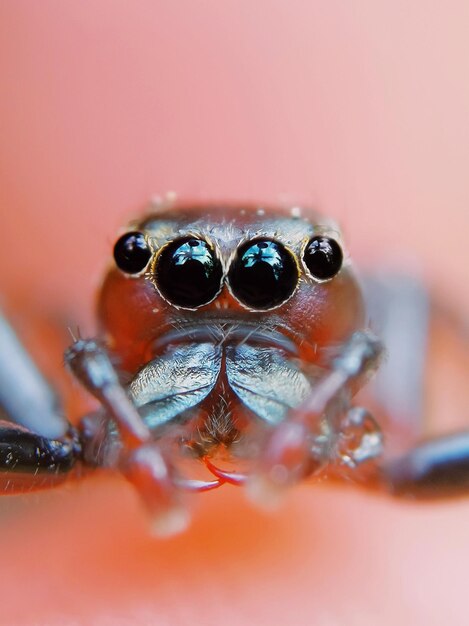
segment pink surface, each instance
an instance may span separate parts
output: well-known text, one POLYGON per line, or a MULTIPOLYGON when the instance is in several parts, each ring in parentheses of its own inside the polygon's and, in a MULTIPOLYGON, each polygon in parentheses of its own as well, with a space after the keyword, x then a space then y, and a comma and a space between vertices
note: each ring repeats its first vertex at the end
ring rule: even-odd
MULTIPOLYGON (((2 286, 10 312, 17 302, 17 324, 24 329, 29 319, 55 310, 90 334, 93 293, 119 225, 152 195, 174 189, 182 197, 308 201, 343 222, 353 255, 365 264, 380 259, 420 267, 427 280, 468 315, 469 135, 469 5, 465 2, 288 2, 96 1, 92 3, 15 0, 0 5, 0 214, 2 286)), ((135 495, 120 479, 98 478, 39 496, 0 502, 0 622, 7 624, 309 624, 466 624, 469 509, 467 501, 415 507, 339 489, 298 488, 280 512, 269 517, 246 506, 233 488, 200 498, 194 525, 185 535, 164 543, 149 538, 135 495)), ((31 337, 36 348, 47 347, 40 358, 54 370, 60 368, 60 348, 44 337, 31 337)))

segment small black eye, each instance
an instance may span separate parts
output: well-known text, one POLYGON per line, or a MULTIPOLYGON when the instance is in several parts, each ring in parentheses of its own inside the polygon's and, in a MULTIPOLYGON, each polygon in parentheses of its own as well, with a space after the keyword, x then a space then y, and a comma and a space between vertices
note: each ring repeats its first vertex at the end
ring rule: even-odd
POLYGON ((279 305, 287 300, 293 294, 298 282, 298 270, 297 265, 293 257, 282 244, 271 240, 254 240, 240 246, 230 268, 229 277, 229 282, 233 293, 240 302, 254 309, 266 310, 279 305))
POLYGON ((129 232, 119 238, 114 247, 114 258, 117 265, 123 272, 130 274, 136 274, 142 271, 146 266, 151 256, 151 251, 147 243, 143 234, 139 232, 129 232))
POLYGON ((318 236, 311 239, 306 248, 303 257, 306 266, 313 277, 319 280, 327 280, 332 278, 341 270, 343 259, 343 253, 338 243, 332 238, 318 236))
POLYGON ((155 271, 157 285, 163 296, 172 303, 178 306, 192 309, 211 302, 220 291, 223 277, 222 266, 214 251, 205 240, 193 238, 175 240, 163 249, 156 262, 155 271))

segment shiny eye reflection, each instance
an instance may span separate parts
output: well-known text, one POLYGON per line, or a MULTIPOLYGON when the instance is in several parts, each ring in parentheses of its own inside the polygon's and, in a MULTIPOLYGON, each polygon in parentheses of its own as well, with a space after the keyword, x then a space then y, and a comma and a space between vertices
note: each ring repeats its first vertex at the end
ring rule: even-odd
POLYGON ((126 233, 119 238, 114 247, 114 257, 116 264, 120 270, 128 274, 138 274, 144 270, 150 259, 152 254, 143 234, 136 231, 126 233))
POLYGON ((298 268, 293 257, 282 244, 275 241, 266 239, 247 242, 239 248, 231 266, 228 277, 232 292, 239 301, 250 308, 262 310, 270 309, 283 303, 293 294, 298 282, 298 268))
POLYGON ((205 240, 194 238, 185 238, 173 241, 162 250, 157 260, 154 268, 157 285, 162 295, 170 302, 178 306, 191 309, 196 308, 213 300, 220 290, 223 276, 222 266, 214 251, 205 240))
POLYGON ((343 261, 343 254, 340 246, 334 239, 326 237, 317 236, 310 240, 305 250, 303 257, 305 264, 313 278, 320 280, 328 280, 334 277, 340 271, 343 261))

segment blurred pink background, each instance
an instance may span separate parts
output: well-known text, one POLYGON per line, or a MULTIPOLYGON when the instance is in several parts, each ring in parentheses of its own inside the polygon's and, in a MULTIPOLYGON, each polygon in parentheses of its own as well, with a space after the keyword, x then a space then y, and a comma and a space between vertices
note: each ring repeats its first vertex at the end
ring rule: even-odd
MULTIPOLYGON (((91 334, 93 296, 118 228, 154 195, 174 190, 181 198, 306 201, 342 222, 352 254, 364 265, 382 261, 415 268, 465 315, 469 313, 468 273, 469 179, 469 5, 466 1, 424 2, 230 0, 122 1, 3 0, 0 4, 0 251, 2 302, 11 313, 17 304, 16 324, 25 329, 29 318, 56 310, 91 334)), ((1 622, 12 624, 305 624, 467 624, 467 562, 469 558, 469 502, 413 507, 346 490, 301 487, 292 493, 284 509, 270 517, 249 508, 233 489, 201 498, 193 527, 183 536, 164 543, 150 539, 134 493, 118 478, 90 480, 50 493, 0 502, 1 622)), ((63 384, 60 348, 38 358, 52 361, 59 386, 63 384)), ((41 336, 31 341, 40 350, 41 336)))

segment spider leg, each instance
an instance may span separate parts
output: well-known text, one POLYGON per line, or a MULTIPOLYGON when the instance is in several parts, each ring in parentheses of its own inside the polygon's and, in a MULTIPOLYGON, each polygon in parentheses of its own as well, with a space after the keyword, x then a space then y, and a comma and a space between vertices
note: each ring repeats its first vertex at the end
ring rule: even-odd
POLYGON ((438 437, 422 442, 407 452, 384 463, 378 470, 378 484, 393 495, 411 498, 425 498, 432 499, 456 496, 469 495, 469 431, 463 431, 458 433, 438 437))
POLYGON ((42 376, 8 322, 0 314, 0 486, 5 494, 13 493, 52 486, 65 480, 81 457, 81 447, 77 432, 70 425, 63 416, 59 401, 51 388, 42 376))
POLYGON ((371 400, 375 406, 379 408, 380 420, 385 416, 388 424, 387 432, 392 433, 392 441, 388 440, 388 445, 406 445, 409 440, 416 441, 422 438, 426 427, 424 406, 425 390, 425 374, 427 365, 431 309, 431 305, 428 291, 418 279, 400 274, 384 272, 364 277, 363 284, 370 326, 386 347, 386 358, 367 390, 371 395, 371 400))
POLYGON ((72 430, 63 438, 56 440, 46 438, 31 432, 21 427, 2 421, 0 425, 0 485, 5 495, 50 487, 65 481, 69 476, 80 456, 81 448, 76 432, 72 430))
MULTIPOLYGON (((258 472, 249 482, 248 489, 255 499, 268 499, 277 491, 321 469, 327 464, 336 460, 339 438, 344 432, 344 415, 350 419, 349 402, 352 394, 378 367, 383 350, 381 343, 374 335, 365 331, 360 331, 353 334, 332 364, 331 370, 315 385, 310 395, 299 407, 292 411, 282 423, 274 429, 263 454, 258 472)), ((370 421, 363 414, 360 428, 364 437, 370 421)))
POLYGON ((97 341, 79 339, 65 352, 65 361, 76 378, 105 408, 107 418, 114 422, 119 432, 123 445, 119 460, 120 469, 126 478, 136 487, 153 519, 155 531, 161 534, 175 532, 184 527, 187 521, 185 510, 182 506, 180 497, 182 490, 178 488, 176 478, 173 471, 156 442, 152 440, 151 433, 120 383, 107 351, 97 341))
POLYGON ((35 365, 13 330, 4 317, 0 313, 0 412, 3 418, 20 425, 46 438, 57 439, 64 436, 70 427, 63 415, 62 410, 57 397, 35 365))
POLYGON ((384 340, 389 349, 388 358, 371 385, 377 403, 391 419, 390 435, 387 444, 395 452, 388 458, 384 458, 377 467, 376 480, 379 486, 393 495, 412 498, 438 498, 469 494, 469 431, 463 430, 440 436, 430 436, 432 420, 427 406, 424 412, 423 403, 427 365, 431 353, 431 333, 447 332, 445 338, 445 352, 438 356, 438 363, 448 361, 459 363, 462 368, 466 367, 469 343, 467 319, 456 309, 451 308, 446 301, 430 294, 417 279, 396 275, 383 274, 366 279, 365 293, 373 327, 384 340))

